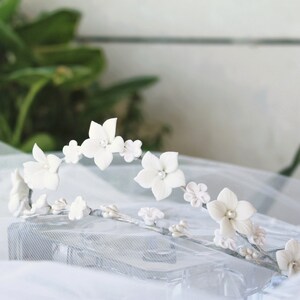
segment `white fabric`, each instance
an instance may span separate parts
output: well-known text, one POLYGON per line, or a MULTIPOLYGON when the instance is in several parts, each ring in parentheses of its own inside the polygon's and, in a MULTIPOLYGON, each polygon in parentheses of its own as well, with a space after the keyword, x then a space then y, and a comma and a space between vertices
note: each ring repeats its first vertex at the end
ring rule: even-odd
MULTIPOLYGON (((50 300, 58 299, 61 300, 75 300, 79 299, 100 300, 110 299, 115 300, 129 300, 178 299, 182 299, 182 295, 178 294, 172 287, 160 282, 153 282, 136 279, 131 279, 124 276, 115 275, 99 271, 93 271, 86 269, 54 263, 46 262, 0 262, 0 300, 33 300, 37 299, 50 300)), ((199 299, 195 291, 191 290, 184 295, 187 299, 199 299)), ((209 299, 218 299, 216 296, 209 299)))
MULTIPOLYGON (((31 156, 22 154, 0 143, 0 261, 0 292, 0 299, 183 299, 197 299, 201 296, 208 300, 207 292, 200 288, 201 282, 195 282, 184 288, 169 282, 137 279, 133 277, 127 277, 101 271, 95 271, 47 262, 8 262, 8 235, 7 230, 9 225, 19 221, 9 216, 7 206, 9 191, 11 186, 10 179, 10 172, 16 168, 21 168, 23 162, 30 160, 31 156)), ((179 190, 175 190, 169 199, 160 202, 156 202, 150 190, 144 190, 132 180, 141 169, 140 162, 125 164, 121 158, 115 158, 113 164, 106 170, 102 172, 87 161, 83 161, 83 165, 70 165, 62 167, 60 171, 61 182, 60 187, 56 192, 52 192, 49 197, 49 203, 63 196, 71 203, 78 195, 83 196, 91 207, 96 208, 103 204, 117 204, 120 209, 132 215, 137 214, 139 207, 154 206, 162 210, 168 218, 166 226, 173 224, 181 219, 189 220, 192 232, 200 236, 212 237, 214 231, 217 227, 216 223, 198 209, 192 208, 189 203, 183 200, 183 193, 179 190)), ((259 213, 254 219, 262 225, 266 226, 270 234, 270 241, 273 247, 282 247, 284 243, 289 237, 300 238, 299 230, 300 218, 300 185, 298 180, 284 178, 275 174, 187 157, 180 157, 179 163, 180 167, 185 173, 187 181, 203 182, 207 184, 212 200, 216 198, 221 189, 227 187, 234 191, 240 199, 247 200, 254 204, 259 213), (271 218, 266 218, 263 214, 267 215, 271 218)), ((223 260, 223 255, 204 250, 202 258, 197 256, 203 264, 212 263, 219 259, 223 260)), ((239 270, 248 276, 253 277, 253 269, 248 267, 247 263, 239 263, 239 270)), ((256 272, 255 281, 264 280, 268 274, 260 270, 256 272)), ((136 230, 133 234, 129 231, 130 235, 143 237, 152 236, 145 232, 136 230)), ((128 233, 119 229, 119 235, 128 233)), ((117 225, 115 229, 110 233, 118 233, 117 225)), ((184 243, 178 243, 177 247, 184 247, 184 243)), ((39 193, 34 193, 35 200, 39 193)), ((215 298, 211 294, 209 299, 215 298)))

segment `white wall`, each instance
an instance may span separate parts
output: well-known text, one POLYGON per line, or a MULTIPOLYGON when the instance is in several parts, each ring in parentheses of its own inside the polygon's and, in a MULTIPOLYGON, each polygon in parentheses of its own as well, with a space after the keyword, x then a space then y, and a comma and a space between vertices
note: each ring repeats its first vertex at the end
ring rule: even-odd
MULTIPOLYGON (((300 45, 252 46, 248 44, 225 45, 138 43, 100 43, 96 44, 105 49, 109 64, 104 79, 107 83, 135 75, 149 74, 158 75, 161 79, 160 83, 144 93, 147 100, 145 111, 150 120, 160 122, 164 121, 170 123, 174 129, 173 135, 167 142, 166 149, 176 150, 182 153, 270 170, 278 170, 289 162, 300 142, 300 45)), ((49 1, 23 0, 23 10, 32 16, 41 11, 64 6, 75 7, 83 11, 84 17, 79 32, 80 36, 139 37, 167 37, 183 38, 224 37, 241 39, 248 38, 300 38, 300 1, 264 0, 247 1, 221 0, 142 0, 53 0, 49 1)))

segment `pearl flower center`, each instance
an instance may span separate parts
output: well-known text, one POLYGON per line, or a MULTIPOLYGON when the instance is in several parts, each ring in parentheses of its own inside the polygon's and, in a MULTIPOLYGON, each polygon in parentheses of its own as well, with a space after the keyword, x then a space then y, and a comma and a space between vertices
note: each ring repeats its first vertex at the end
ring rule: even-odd
POLYGON ((291 265, 293 269, 297 268, 298 265, 296 261, 293 261, 291 264, 291 265))
POLYGON ((160 179, 164 179, 166 176, 167 175, 165 171, 160 171, 159 170, 158 175, 160 179))
POLYGON ((226 216, 230 219, 234 219, 236 216, 236 212, 232 210, 228 210, 226 213, 226 216))
POLYGON ((43 166, 44 169, 49 169, 49 164, 48 163, 44 163, 43 166))
POLYGON ((100 146, 104 148, 105 147, 106 147, 108 143, 107 142, 107 141, 103 139, 101 140, 100 141, 100 146))

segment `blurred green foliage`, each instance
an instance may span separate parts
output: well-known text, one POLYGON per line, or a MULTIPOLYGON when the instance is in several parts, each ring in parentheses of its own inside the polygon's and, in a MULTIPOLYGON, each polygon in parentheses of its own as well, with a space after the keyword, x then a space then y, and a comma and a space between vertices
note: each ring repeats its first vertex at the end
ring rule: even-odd
POLYGON ((160 150, 164 137, 169 131, 169 127, 165 125, 152 126, 148 130, 142 111, 142 99, 139 92, 157 81, 157 77, 147 76, 134 78, 106 87, 100 84, 99 77, 102 73, 106 64, 104 54, 101 49, 76 44, 74 40, 76 31, 80 20, 80 12, 69 9, 65 9, 43 14, 38 18, 32 21, 24 21, 17 12, 20 0, 0 0, 0 139, 5 142, 25 151, 30 151, 35 141, 45 150, 58 150, 71 139, 75 139, 80 143, 86 138, 89 126, 91 120, 101 123, 106 119, 113 116, 119 117, 119 134, 125 138, 141 139, 147 149, 160 150))

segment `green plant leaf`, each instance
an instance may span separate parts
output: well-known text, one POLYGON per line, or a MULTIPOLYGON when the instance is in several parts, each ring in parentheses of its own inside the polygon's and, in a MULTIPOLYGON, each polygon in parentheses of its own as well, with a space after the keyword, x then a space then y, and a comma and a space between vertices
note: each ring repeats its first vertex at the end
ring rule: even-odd
POLYGON ((54 67, 41 67, 37 68, 26 68, 15 71, 9 74, 7 78, 7 81, 15 81, 21 84, 28 86, 30 86, 36 82, 40 80, 50 80, 53 78, 56 68, 54 67))
POLYGON ((37 133, 26 140, 20 147, 21 150, 25 152, 31 152, 34 145, 36 143, 45 151, 51 151, 55 150, 56 145, 56 141, 54 137, 46 133, 37 133))
POLYGON ((137 92, 154 84, 158 81, 158 78, 154 76, 142 76, 144 77, 139 77, 128 79, 130 80, 123 81, 107 88, 103 89, 97 91, 95 97, 91 99, 91 104, 92 108, 98 108, 96 109, 104 108, 109 106, 110 107, 114 105, 123 99, 137 92))
POLYGON ((58 67, 47 67, 27 68, 21 69, 13 72, 5 79, 8 81, 15 81, 22 85, 30 86, 36 82, 42 80, 46 80, 53 83, 53 84, 58 86, 67 84, 84 77, 89 75, 90 71, 88 68, 80 66, 73 66, 69 67, 62 66, 58 67))
POLYGON ((2 47, 6 47, 13 51, 21 51, 26 49, 26 47, 23 42, 17 34, 13 31, 9 25, 0 20, 0 39, 1 43, 0 46, 2 47))
POLYGON ((295 172, 298 167, 300 163, 300 147, 299 147, 290 165, 279 172, 279 174, 286 176, 292 176, 294 172, 295 172))
POLYGON ((63 9, 50 13, 44 14, 34 21, 18 27, 17 26, 16 30, 20 37, 24 40, 26 44, 33 46, 38 45, 43 45, 64 44, 70 42, 74 37, 77 26, 80 19, 80 14, 78 11, 69 9, 63 9))
POLYGON ((75 76, 66 83, 70 86, 82 86, 88 84, 96 79, 101 71, 104 69, 105 64, 105 60, 104 55, 101 49, 96 48, 78 47, 74 48, 66 47, 50 47, 48 48, 39 48, 36 52, 36 56, 40 65, 45 66, 52 66, 56 65, 58 68, 63 67, 72 68, 81 66, 85 68, 83 72, 77 72, 75 76))
POLYGON ((18 6, 19 6, 20 0, 1 0, 0 3, 0 20, 5 21, 3 22, 10 20, 15 12, 18 6))

